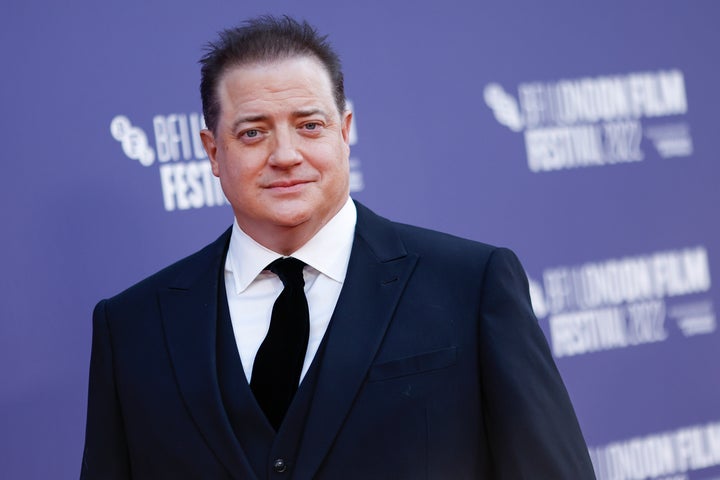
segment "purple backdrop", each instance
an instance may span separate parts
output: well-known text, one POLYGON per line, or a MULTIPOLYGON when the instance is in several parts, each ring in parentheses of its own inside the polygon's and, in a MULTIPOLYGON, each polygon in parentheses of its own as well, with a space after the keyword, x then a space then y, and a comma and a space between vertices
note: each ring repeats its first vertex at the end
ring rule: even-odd
POLYGON ((353 196, 385 216, 512 248, 521 256, 531 281, 534 305, 576 407, 600 479, 720 479, 720 341, 715 304, 720 301, 720 233, 716 211, 720 198, 716 119, 720 102, 718 61, 720 4, 710 1, 652 1, 538 4, 529 0, 494 6, 477 1, 421 2, 274 2, 270 5, 216 0, 205 2, 46 2, 9 2, 0 16, 0 56, 4 61, 0 95, 5 180, 0 191, 2 214, 0 332, 0 477, 10 479, 77 478, 83 440, 92 308, 95 303, 214 239, 231 221, 231 212, 218 192, 194 134, 200 126, 197 59, 217 30, 259 13, 287 13, 310 20, 329 36, 343 57, 348 93, 356 111, 352 169, 353 196))

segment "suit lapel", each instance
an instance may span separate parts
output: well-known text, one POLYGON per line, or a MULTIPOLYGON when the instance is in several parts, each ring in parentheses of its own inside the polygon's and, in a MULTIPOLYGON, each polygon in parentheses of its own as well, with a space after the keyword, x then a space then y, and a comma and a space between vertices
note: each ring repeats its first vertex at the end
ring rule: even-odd
POLYGON ((358 203, 358 220, 354 242, 345 282, 327 333, 325 352, 321 360, 316 389, 311 405, 297 460, 295 478, 304 479, 313 477, 327 454, 347 415, 381 343, 400 297, 416 263, 418 257, 408 254, 387 220, 381 219, 358 203))
POLYGON ((174 284, 158 292, 167 344, 179 388, 191 415, 206 441, 217 457, 234 478, 251 479, 256 478, 244 453, 233 432, 222 402, 217 376, 216 332, 218 309, 218 286, 230 234, 230 229, 215 242, 196 255, 195 265, 185 270, 185 276, 178 278, 174 284))

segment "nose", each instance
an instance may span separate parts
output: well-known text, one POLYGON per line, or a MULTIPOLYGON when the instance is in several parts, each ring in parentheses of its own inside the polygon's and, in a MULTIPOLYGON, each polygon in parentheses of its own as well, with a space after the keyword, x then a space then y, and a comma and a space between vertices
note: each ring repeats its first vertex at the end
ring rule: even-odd
POLYGON ((273 166, 280 168, 288 168, 301 163, 303 158, 298 149, 296 144, 296 140, 293 135, 294 132, 283 130, 276 131, 273 147, 269 157, 269 163, 273 166))

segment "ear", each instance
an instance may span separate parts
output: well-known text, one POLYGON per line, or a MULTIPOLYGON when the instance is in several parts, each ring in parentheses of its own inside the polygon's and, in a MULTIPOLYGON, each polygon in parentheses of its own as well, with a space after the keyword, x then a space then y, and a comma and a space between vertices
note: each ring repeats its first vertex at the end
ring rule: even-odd
POLYGON ((201 139, 205 150, 208 156, 213 174, 217 177, 219 177, 219 167, 216 156, 217 152, 217 146, 215 141, 214 134, 208 129, 204 129, 200 131, 201 139))
POLYGON ((343 114, 341 118, 341 130, 343 139, 346 146, 350 147, 350 142, 351 130, 353 114, 351 110, 347 109, 343 114))

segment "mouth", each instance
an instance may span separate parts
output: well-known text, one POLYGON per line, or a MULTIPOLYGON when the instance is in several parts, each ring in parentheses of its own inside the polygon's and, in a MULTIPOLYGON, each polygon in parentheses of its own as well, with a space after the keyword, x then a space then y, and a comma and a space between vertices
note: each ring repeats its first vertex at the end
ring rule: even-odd
POLYGON ((308 180, 279 180, 269 183, 265 188, 271 191, 282 193, 290 193, 301 190, 307 184, 312 182, 308 180))

